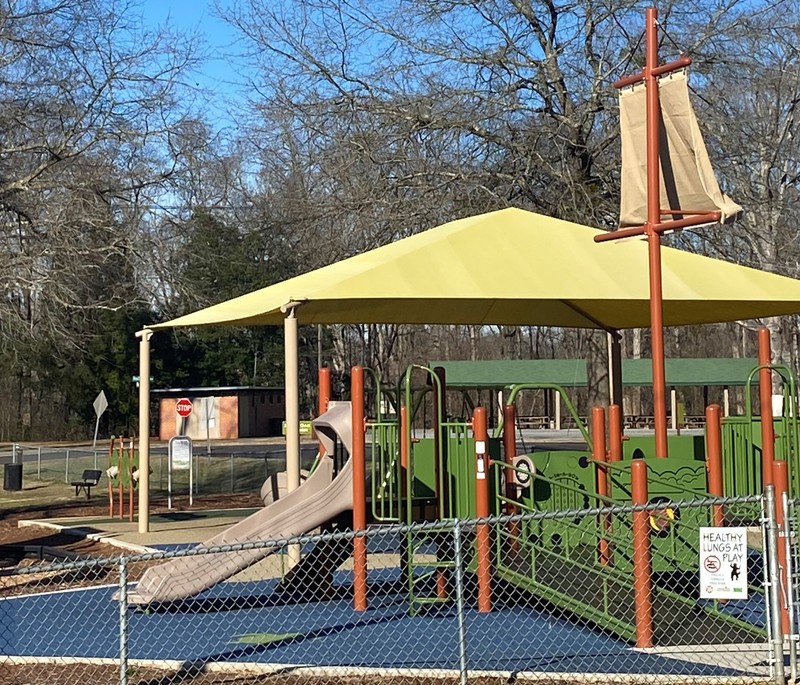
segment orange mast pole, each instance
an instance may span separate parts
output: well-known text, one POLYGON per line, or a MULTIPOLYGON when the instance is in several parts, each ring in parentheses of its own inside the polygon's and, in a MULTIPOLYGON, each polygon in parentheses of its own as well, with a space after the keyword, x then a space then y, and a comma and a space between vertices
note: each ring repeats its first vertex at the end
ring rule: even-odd
POLYGON ((663 325, 663 302, 660 234, 664 232, 720 220, 720 212, 693 212, 689 210, 681 210, 680 214, 695 214, 686 218, 661 222, 661 215, 671 216, 677 212, 660 208, 660 182, 661 174, 659 140, 661 120, 658 86, 658 77, 686 67, 692 62, 686 55, 663 65, 658 65, 657 11, 654 6, 646 9, 646 58, 643 72, 623 78, 613 84, 617 89, 644 82, 646 90, 647 220, 644 226, 623 229, 606 233, 595 237, 595 243, 640 235, 646 236, 648 247, 653 390, 655 430, 655 457, 668 457, 665 363, 663 325))
POLYGON ((648 247, 653 391, 656 457, 668 457, 666 402, 666 389, 663 323, 663 302, 660 234, 653 229, 660 221, 660 175, 659 146, 660 108, 657 77, 652 70, 658 66, 657 12, 654 6, 646 9, 646 60, 644 70, 644 79, 647 91, 646 111, 647 161, 647 216, 646 231, 648 247))

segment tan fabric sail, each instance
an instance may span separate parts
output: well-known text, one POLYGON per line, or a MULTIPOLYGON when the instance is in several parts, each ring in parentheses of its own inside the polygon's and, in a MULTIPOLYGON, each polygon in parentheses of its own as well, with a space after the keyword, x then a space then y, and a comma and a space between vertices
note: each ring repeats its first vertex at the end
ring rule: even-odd
MULTIPOLYGON (((723 222, 733 221, 743 210, 719 189, 689 97, 686 72, 682 70, 658 79, 662 119, 660 142, 661 182, 661 208, 674 210, 721 211, 723 222)), ((646 86, 642 83, 619 91, 622 156, 620 227, 642 226, 647 220, 646 169, 646 86)), ((663 215, 662 220, 684 217, 663 215)))

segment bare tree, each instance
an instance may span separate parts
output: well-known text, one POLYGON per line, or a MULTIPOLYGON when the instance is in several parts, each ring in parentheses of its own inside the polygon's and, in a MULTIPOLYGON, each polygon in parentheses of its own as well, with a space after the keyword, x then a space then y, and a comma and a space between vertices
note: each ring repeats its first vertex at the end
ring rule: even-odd
MULTIPOLYGON (((600 227, 614 227, 618 211, 618 153, 617 114, 613 80, 641 67, 643 3, 625 4, 600 0, 405 0, 391 4, 361 0, 242 0, 225 16, 251 45, 257 75, 244 145, 256 149, 262 184, 252 190, 269 206, 275 232, 284 234, 304 268, 347 256, 450 219, 511 204, 600 227)), ((745 221, 731 229, 703 229, 671 238, 679 246, 794 275, 797 269, 795 214, 797 185, 796 150, 797 2, 672 0, 659 5, 663 57, 683 51, 693 56, 692 84, 716 166, 725 189, 745 207, 745 221)), ((603 359, 606 339, 600 334, 581 334, 560 342, 568 353, 603 359)), ((369 350, 369 340, 402 340, 404 335, 344 328, 339 334, 357 333, 356 345, 369 350)), ((479 331, 463 331, 465 355, 480 357, 479 331)), ((794 337, 774 325, 777 346, 787 350, 794 337)), ((683 349, 695 349, 689 332, 672 341, 683 349)), ((724 328, 729 350, 738 333, 724 328)), ((352 349, 342 339, 336 349, 352 349)), ((415 344, 428 334, 416 332, 415 344)))
POLYGON ((165 184, 176 172, 168 153, 168 137, 184 117, 187 103, 181 78, 193 61, 191 41, 180 36, 143 31, 131 4, 110 0, 0 0, 0 240, 0 345, 4 365, 15 380, 28 417, 34 413, 34 398, 49 367, 75 362, 74 354, 97 332, 94 323, 99 312, 117 309, 139 299, 134 264, 143 209, 165 192, 165 184))

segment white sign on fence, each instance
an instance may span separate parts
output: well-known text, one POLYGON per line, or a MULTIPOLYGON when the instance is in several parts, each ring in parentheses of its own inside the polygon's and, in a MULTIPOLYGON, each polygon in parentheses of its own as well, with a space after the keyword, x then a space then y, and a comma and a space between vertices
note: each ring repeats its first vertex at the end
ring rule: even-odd
POLYGON ((747 545, 747 529, 743 527, 700 527, 700 566, 699 570, 700 586, 700 597, 708 599, 747 599, 748 594, 747 545))

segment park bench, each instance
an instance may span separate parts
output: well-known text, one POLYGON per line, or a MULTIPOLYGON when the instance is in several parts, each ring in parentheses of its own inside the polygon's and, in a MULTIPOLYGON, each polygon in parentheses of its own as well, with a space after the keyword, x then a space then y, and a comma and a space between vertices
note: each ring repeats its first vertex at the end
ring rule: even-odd
POLYGON ((91 492, 91 488, 98 485, 102 473, 100 470, 88 469, 83 472, 81 480, 76 480, 71 482, 71 485, 75 487, 75 496, 77 496, 81 490, 85 491, 87 499, 90 499, 91 492))

